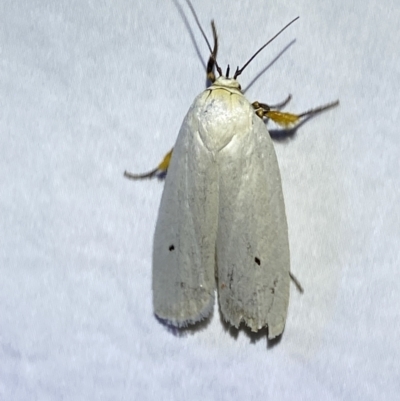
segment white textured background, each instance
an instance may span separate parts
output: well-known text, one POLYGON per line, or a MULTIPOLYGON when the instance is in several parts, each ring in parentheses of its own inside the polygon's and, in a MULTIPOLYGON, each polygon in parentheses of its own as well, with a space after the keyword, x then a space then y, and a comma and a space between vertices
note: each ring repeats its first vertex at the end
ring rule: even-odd
POLYGON ((219 64, 241 65, 263 43, 295 16, 302 17, 249 65, 240 80, 244 88, 289 45, 288 49, 246 92, 248 99, 276 103, 290 93, 294 96, 287 110, 297 112, 340 98, 341 106, 305 123, 291 139, 276 144, 284 188, 290 236, 292 269, 306 290, 302 296, 293 287, 285 333, 278 344, 268 345, 265 335, 250 337, 245 331, 228 332, 221 322, 217 307, 207 327, 177 335, 170 332, 153 317, 151 301, 151 267, 152 237, 163 184, 156 181, 133 183, 121 177, 125 169, 139 173, 153 168, 173 144, 184 116, 195 96, 205 88, 204 64, 209 53, 184 1, 179 0, 184 14, 173 1, 2 0, 0 12, 0 400, 330 400, 394 400, 400 394, 400 250, 400 148, 399 89, 400 9, 397 0, 347 1, 193 0, 197 13, 208 34, 210 18, 215 18, 220 38, 219 64), (198 42, 198 54, 192 38, 198 42), (183 14, 192 30, 191 36, 183 14))

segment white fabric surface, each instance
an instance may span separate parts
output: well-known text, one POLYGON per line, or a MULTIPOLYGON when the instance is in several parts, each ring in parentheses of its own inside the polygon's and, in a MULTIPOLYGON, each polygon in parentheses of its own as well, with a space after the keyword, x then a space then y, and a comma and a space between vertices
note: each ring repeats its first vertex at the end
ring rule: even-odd
POLYGON ((200 329, 173 334, 153 317, 151 299, 151 267, 152 237, 163 184, 156 181, 132 182, 122 178, 123 171, 143 172, 153 168, 173 145, 182 120, 195 96, 205 88, 204 64, 209 54, 185 2, 164 1, 4 0, 0 10, 0 400, 364 400, 395 400, 400 394, 400 250, 400 175, 399 90, 400 8, 397 0, 278 1, 262 0, 198 0, 192 2, 209 37, 209 20, 215 18, 220 40, 219 64, 242 65, 254 51, 295 16, 301 18, 257 57, 239 79, 245 89, 289 44, 287 51, 245 92, 249 99, 275 103, 293 94, 288 111, 299 112, 340 98, 340 106, 303 124, 294 137, 276 143, 285 196, 291 248, 291 268, 306 290, 301 296, 292 284, 288 319, 281 341, 269 346, 264 333, 252 337, 245 331, 227 330, 221 321, 217 306, 209 323, 200 329))

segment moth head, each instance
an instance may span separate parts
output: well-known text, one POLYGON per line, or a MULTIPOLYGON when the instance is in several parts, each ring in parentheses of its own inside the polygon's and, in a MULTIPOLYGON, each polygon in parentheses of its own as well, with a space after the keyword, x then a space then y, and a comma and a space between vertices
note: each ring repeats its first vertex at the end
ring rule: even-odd
POLYGON ((215 83, 214 81, 213 86, 218 86, 228 88, 232 88, 241 91, 241 86, 237 80, 233 78, 229 78, 224 76, 219 76, 221 77, 216 78, 215 83))

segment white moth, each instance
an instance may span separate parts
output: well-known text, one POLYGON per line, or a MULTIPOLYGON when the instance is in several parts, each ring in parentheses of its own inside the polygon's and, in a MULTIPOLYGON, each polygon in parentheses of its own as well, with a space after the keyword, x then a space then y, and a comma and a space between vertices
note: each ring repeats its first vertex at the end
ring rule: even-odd
MULTIPOLYGON (((269 339, 280 335, 284 329, 289 301, 290 263, 288 232, 279 166, 272 142, 263 118, 270 118, 284 126, 298 122, 300 118, 333 107, 338 102, 300 114, 283 113, 259 102, 250 103, 243 94, 236 78, 252 59, 236 72, 233 78, 229 78, 229 71, 223 76, 216 61, 217 41, 215 27, 212 22, 215 43, 208 66, 208 77, 213 83, 195 99, 184 120, 174 148, 156 169, 147 174, 137 175, 125 172, 125 176, 135 179, 148 178, 167 173, 154 236, 153 261, 153 300, 155 315, 173 326, 182 327, 196 323, 209 316, 213 308, 216 286, 222 317, 236 328, 243 322, 255 332, 267 326, 269 339), (214 63, 220 75, 216 80, 213 71, 214 63)), ((259 51, 291 24, 294 20, 264 45, 259 51)))

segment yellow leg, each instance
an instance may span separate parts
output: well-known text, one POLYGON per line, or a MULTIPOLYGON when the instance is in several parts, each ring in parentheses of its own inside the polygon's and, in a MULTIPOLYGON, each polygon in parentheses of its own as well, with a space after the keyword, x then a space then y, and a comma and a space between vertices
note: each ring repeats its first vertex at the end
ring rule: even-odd
POLYGON ((167 172, 170 162, 173 150, 172 148, 171 151, 166 154, 160 164, 153 170, 149 172, 142 174, 136 174, 130 173, 126 171, 124 172, 124 176, 129 179, 136 180, 146 179, 150 179, 154 177, 159 177, 167 173, 167 172))
POLYGON ((294 125, 299 123, 300 119, 304 117, 314 115, 327 110, 331 108, 336 107, 339 103, 339 101, 336 101, 329 104, 298 114, 283 112, 276 110, 272 110, 268 105, 254 101, 253 106, 257 115, 261 118, 269 118, 279 125, 286 128, 294 125))

